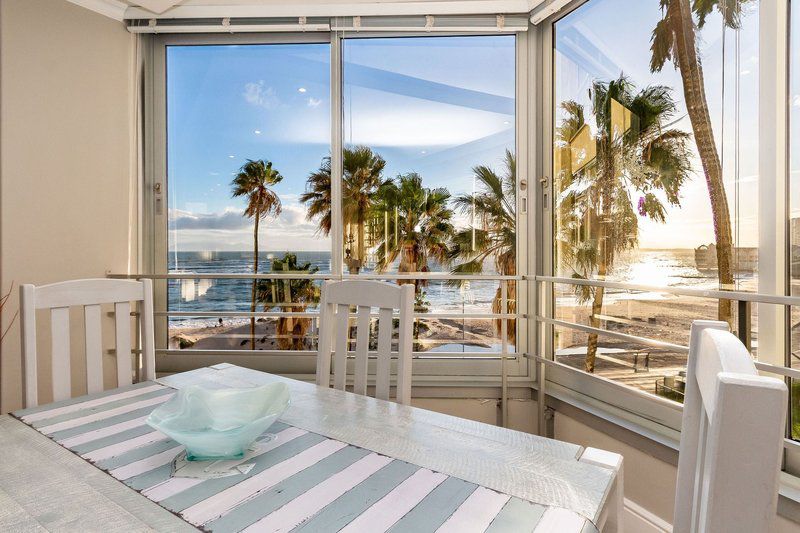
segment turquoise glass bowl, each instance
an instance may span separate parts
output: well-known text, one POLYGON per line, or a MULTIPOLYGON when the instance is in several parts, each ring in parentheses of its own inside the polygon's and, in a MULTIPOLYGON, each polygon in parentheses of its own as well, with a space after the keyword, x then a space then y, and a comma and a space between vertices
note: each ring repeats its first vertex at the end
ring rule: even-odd
POLYGON ((147 424, 185 446, 188 460, 213 460, 242 458, 253 442, 271 426, 283 413, 289 405, 289 391, 286 383, 276 382, 253 388, 236 388, 214 389, 193 385, 178 391, 174 397, 157 408, 146 419, 147 424))

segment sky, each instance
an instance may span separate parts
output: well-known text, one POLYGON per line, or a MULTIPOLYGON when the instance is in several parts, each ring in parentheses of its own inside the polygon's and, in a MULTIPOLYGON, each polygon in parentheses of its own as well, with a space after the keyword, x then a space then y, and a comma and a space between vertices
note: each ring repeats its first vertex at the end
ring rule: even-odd
MULTIPOLYGON (((330 50, 328 44, 275 44, 267 45, 171 46, 167 53, 168 172, 171 250, 249 250, 252 246, 252 225, 240 215, 245 202, 230 197, 230 180, 246 159, 270 159, 285 178, 275 189, 283 203, 283 214, 262 224, 261 249, 271 251, 330 250, 330 240, 320 235, 315 222, 306 220, 304 207, 298 199, 310 174, 330 151, 330 50)), ((453 195, 473 191, 471 168, 479 163, 499 168, 504 150, 514 148, 515 78, 514 35, 493 36, 348 39, 344 41, 344 144, 370 146, 387 160, 386 177, 412 171, 422 174, 426 187, 447 187, 453 195)), ((745 15, 737 44, 734 32, 722 33, 720 15, 712 14, 701 34, 701 53, 706 79, 707 96, 722 159, 737 246, 757 246, 758 98, 758 56, 757 13, 752 5, 745 15)), ((555 93, 558 100, 574 99, 587 103, 587 90, 593 80, 627 75, 636 85, 663 84, 673 87, 679 109, 674 127, 691 132, 683 103, 680 74, 669 64, 658 74, 649 73, 651 31, 661 16, 658 0, 593 0, 559 21, 556 26, 555 93)), ((668 209, 667 225, 640 219, 640 246, 644 248, 691 248, 714 241, 707 189, 698 159, 694 176, 681 192, 681 206, 668 209)), ((800 114, 800 91, 795 91, 794 115, 800 114)), ((799 188, 792 206, 800 212, 799 188)))
MULTIPOLYGON (((329 45, 325 44, 294 45, 206 46, 177 46, 168 48, 168 170, 171 250, 249 250, 252 246, 252 224, 241 216, 244 200, 230 198, 230 181, 246 159, 270 159, 285 178, 275 189, 282 201, 283 212, 278 219, 267 219, 259 236, 262 251, 330 250, 330 240, 319 235, 317 224, 306 219, 304 206, 298 202, 309 174, 318 168, 330 149, 329 45)), ((447 187, 452 194, 472 192, 472 167, 479 164, 499 165, 505 150, 514 148, 515 74, 514 36, 377 39, 347 40, 344 45, 344 144, 369 146, 387 160, 385 178, 412 171, 422 174, 427 187, 447 187)))

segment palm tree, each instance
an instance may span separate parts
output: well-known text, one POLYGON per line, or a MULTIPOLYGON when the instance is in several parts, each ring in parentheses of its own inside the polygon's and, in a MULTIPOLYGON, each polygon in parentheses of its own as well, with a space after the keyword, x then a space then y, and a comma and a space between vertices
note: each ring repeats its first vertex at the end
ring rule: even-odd
MULTIPOLYGON (((254 244, 253 273, 258 274, 259 247, 258 240, 259 224, 262 219, 268 216, 278 216, 281 211, 281 203, 277 194, 270 188, 282 181, 282 175, 272 167, 272 162, 261 160, 247 160, 231 183, 233 188, 232 197, 246 197, 247 203, 243 215, 254 220, 254 229, 253 240, 254 244)), ((257 281, 254 277, 252 287, 251 312, 256 312, 257 281)), ((251 349, 255 350, 255 317, 251 317, 251 349)))
MULTIPOLYGON (((739 29, 743 5, 751 0, 695 0, 690 4, 690 0, 661 0, 662 17, 653 31, 651 42, 651 72, 657 72, 662 70, 667 61, 671 61, 681 74, 685 101, 706 180, 711 205, 716 243, 719 283, 725 289, 732 288, 734 281, 733 244, 730 215, 723 179, 722 166, 715 139, 705 90, 703 69, 698 55, 696 29, 702 29, 709 14, 716 8, 722 13, 725 27, 739 29), (696 28, 693 18, 693 10, 698 19, 696 28)), ((718 319, 732 323, 732 303, 728 300, 718 300, 718 319)))
MULTIPOLYGON (((589 278, 594 272, 602 280, 613 269, 615 260, 620 253, 633 248, 638 244, 638 215, 659 222, 665 221, 665 207, 662 198, 670 205, 680 206, 679 190, 691 174, 689 134, 669 127, 669 122, 675 112, 675 104, 669 87, 652 86, 639 91, 624 77, 610 82, 595 82, 590 92, 595 129, 593 134, 584 114, 583 106, 573 101, 563 102, 564 117, 557 131, 558 142, 556 158, 563 162, 556 175, 557 228, 556 235, 560 263, 566 268, 572 269, 574 278, 589 278), (634 208, 631 193, 639 195, 638 206, 634 208)), ((602 311, 604 288, 580 286, 576 289, 581 302, 592 300, 590 325, 596 328, 600 326, 599 316, 602 311)), ((584 369, 589 372, 594 372, 598 334, 589 334, 584 369)))
MULTIPOLYGON (((291 313, 298 312, 305 312, 309 304, 318 303, 320 296, 319 288, 312 279, 271 279, 260 282, 258 288, 258 301, 263 304, 265 311, 275 307, 291 313)), ((311 319, 306 318, 280 317, 276 329, 279 349, 287 349, 302 350, 304 346, 305 335, 311 324, 311 319)), ((319 267, 313 267, 309 262, 298 266, 296 254, 287 253, 280 259, 273 259, 271 267, 272 272, 300 272, 304 274, 314 274, 319 271, 319 267)))
MULTIPOLYGON (((384 159, 367 146, 357 146, 343 149, 342 212, 348 241, 354 241, 355 246, 350 245, 347 259, 350 273, 358 273, 366 259, 366 247, 365 242, 366 226, 375 194, 382 183, 382 174, 386 164, 384 159)), ((329 235, 332 223, 331 206, 331 158, 326 156, 319 169, 311 174, 307 179, 307 191, 300 197, 300 201, 308 205, 307 220, 319 220, 320 232, 324 235, 329 235)))
MULTIPOLYGON (((386 224, 390 229, 379 242, 377 252, 378 257, 377 270, 382 273, 400 256, 400 261, 398 269, 399 273, 428 272, 430 258, 446 265, 449 259, 449 242, 454 232, 454 227, 452 223, 453 211, 448 206, 450 194, 446 188, 437 188, 431 189, 423 187, 421 176, 415 172, 398 177, 383 184, 377 194, 373 208, 376 213, 394 213, 393 219, 386 224)), ((413 283, 417 292, 423 284, 418 280, 399 280, 398 284, 413 283)))
MULTIPOLYGON (((464 215, 473 217, 470 226, 455 233, 450 258, 463 260, 451 270, 455 274, 482 274, 487 259, 491 257, 497 272, 502 275, 516 275, 516 164, 514 154, 507 150, 505 154, 504 173, 500 176, 491 168, 484 166, 473 167, 473 175, 482 188, 478 193, 459 195, 454 199, 454 203, 464 215)), ((507 292, 508 304, 507 310, 502 308, 501 287, 497 289, 492 306, 492 313, 516 313, 516 284, 510 281, 507 292)), ((515 343, 516 325, 515 320, 509 321, 508 336, 510 342, 515 343)), ((502 318, 495 321, 496 330, 501 327, 502 318)))

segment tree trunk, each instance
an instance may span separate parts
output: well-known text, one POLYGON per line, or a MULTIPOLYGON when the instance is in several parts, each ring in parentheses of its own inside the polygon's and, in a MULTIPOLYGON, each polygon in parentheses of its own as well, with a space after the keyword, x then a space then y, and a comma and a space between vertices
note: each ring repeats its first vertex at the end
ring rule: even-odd
POLYGON ((365 250, 365 220, 360 220, 357 225, 357 256, 358 266, 359 270, 364 266, 366 257, 365 250))
MULTIPOLYGON (((260 213, 256 212, 254 227, 254 260, 253 273, 258 274, 258 237, 260 213)), ((257 279, 255 277, 252 283, 251 306, 251 312, 254 313, 256 309, 257 283, 257 279)), ((255 326, 256 320, 254 316, 251 316, 250 322, 251 344, 251 350, 255 350, 255 326)))
MULTIPOLYGON (((398 268, 398 273, 405 274, 415 273, 417 264, 416 248, 414 244, 403 243, 401 248, 400 261, 398 268)), ((409 284, 413 284, 415 288, 415 295, 419 289, 418 280, 398 280, 398 285, 409 284)))
MULTIPOLYGON (((684 96, 696 143, 705 174, 712 210, 716 244, 719 283, 722 289, 732 289, 734 281, 733 274, 733 246, 731 224, 720 159, 715 143, 711 119, 705 93, 703 70, 696 53, 696 37, 689 0, 673 0, 669 3, 668 16, 674 21, 677 63, 681 73, 684 90, 684 96)), ((728 300, 718 300, 718 319, 732 324, 732 302, 728 300)))

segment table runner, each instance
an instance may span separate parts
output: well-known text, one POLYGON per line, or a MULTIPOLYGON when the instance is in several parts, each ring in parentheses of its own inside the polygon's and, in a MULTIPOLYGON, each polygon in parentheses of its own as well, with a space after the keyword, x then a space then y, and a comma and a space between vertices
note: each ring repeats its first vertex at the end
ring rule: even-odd
POLYGON ((14 416, 193 525, 209 531, 439 531, 443 532, 490 531, 565 531, 586 532, 597 531, 590 521, 570 510, 533 503, 281 422, 276 422, 267 432, 275 438, 261 445, 255 456, 240 461, 254 466, 247 474, 215 479, 171 478, 173 460, 184 448, 143 422, 150 412, 175 394, 175 389, 153 382, 144 383, 16 412, 14 416))

